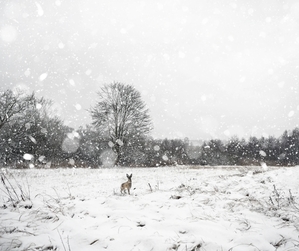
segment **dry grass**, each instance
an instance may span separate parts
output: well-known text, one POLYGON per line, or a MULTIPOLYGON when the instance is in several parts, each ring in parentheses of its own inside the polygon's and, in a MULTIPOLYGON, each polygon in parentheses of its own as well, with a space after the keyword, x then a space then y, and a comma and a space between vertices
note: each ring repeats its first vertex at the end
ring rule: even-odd
MULTIPOLYGON (((0 188, 5 195, 7 203, 12 205, 13 207, 17 207, 20 203, 21 202, 31 201, 30 196, 30 188, 27 179, 26 182, 22 181, 16 179, 13 174, 6 172, 6 173, 2 171, 0 173, 1 186, 0 188), (12 178, 8 178, 9 175, 12 178)), ((32 206, 32 202, 30 206, 30 204, 26 204, 25 207, 31 208, 32 206)), ((4 204, 3 206, 5 207, 8 205, 4 204)))

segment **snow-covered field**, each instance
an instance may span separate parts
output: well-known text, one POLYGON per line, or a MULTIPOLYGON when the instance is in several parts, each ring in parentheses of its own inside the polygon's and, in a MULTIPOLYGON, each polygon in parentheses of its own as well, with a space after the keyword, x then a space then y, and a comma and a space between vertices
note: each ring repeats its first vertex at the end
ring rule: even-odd
POLYGON ((266 251, 299 250, 299 167, 270 168, 265 167, 216 167, 197 168, 185 167, 141 168, 81 169, 68 169, 42 170, 38 169, 22 170, 1 170, 5 174, 7 187, 14 187, 20 198, 20 187, 25 195, 30 195, 30 200, 22 201, 14 207, 8 199, 9 195, 0 180, 0 251, 9 250, 58 250, 67 251, 108 250, 157 251, 174 250, 195 251, 201 250, 222 251, 253 250, 266 251), (120 184, 126 181, 126 173, 133 174, 131 195, 120 195, 120 184))

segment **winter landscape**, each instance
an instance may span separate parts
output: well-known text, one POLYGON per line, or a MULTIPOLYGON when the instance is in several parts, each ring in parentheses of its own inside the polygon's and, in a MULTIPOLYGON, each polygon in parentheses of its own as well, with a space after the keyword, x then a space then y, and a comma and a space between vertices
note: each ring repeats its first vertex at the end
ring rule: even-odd
POLYGON ((141 1, 137 0, 54 0, 5 0, 0 2, 0 251, 99 251, 299 251, 299 63, 299 0, 229 0, 162 0, 141 1), (130 194, 123 192, 130 188, 130 194))
POLYGON ((238 251, 246 250, 251 251, 291 251, 299 250, 299 167, 268 167, 264 165, 254 167, 190 167, 186 166, 153 168, 55 169, 42 170, 38 169, 16 170, 2 169, 1 173, 0 250, 61 250, 65 251, 98 250, 179 250, 197 251, 201 250, 238 251), (133 173, 131 195, 120 195, 120 184, 126 181, 126 173, 133 173))

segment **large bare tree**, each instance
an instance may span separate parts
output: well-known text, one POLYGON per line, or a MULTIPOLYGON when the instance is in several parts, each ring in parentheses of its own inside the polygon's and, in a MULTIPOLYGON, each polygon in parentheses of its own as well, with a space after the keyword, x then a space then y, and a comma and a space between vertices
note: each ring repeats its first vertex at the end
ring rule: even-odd
POLYGON ((110 140, 109 145, 114 150, 117 155, 116 161, 116 165, 121 163, 119 163, 121 156, 125 148, 129 146, 132 147, 140 137, 147 135, 150 131, 152 127, 149 111, 146 107, 145 103, 142 101, 140 92, 136 90, 133 86, 115 82, 111 84, 104 85, 98 93, 99 100, 97 104, 90 110, 94 126, 98 128, 104 138, 108 138, 110 140))

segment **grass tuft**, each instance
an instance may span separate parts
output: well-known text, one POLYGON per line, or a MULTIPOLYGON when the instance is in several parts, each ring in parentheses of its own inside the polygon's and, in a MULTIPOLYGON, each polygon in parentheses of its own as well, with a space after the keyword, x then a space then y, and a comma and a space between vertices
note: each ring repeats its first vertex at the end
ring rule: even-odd
MULTIPOLYGON (((4 193, 4 197, 6 197, 6 202, 13 206, 14 207, 16 207, 22 202, 30 201, 30 204, 25 203, 24 206, 25 208, 30 209, 32 208, 32 205, 30 193, 30 189, 29 184, 27 179, 25 183, 17 180, 11 173, 7 173, 7 174, 2 171, 1 170, 0 174, 1 185, 0 190, 4 193), (10 177, 12 178, 8 178, 8 174, 10 177)), ((5 208, 8 206, 4 203, 3 207, 5 208)))

